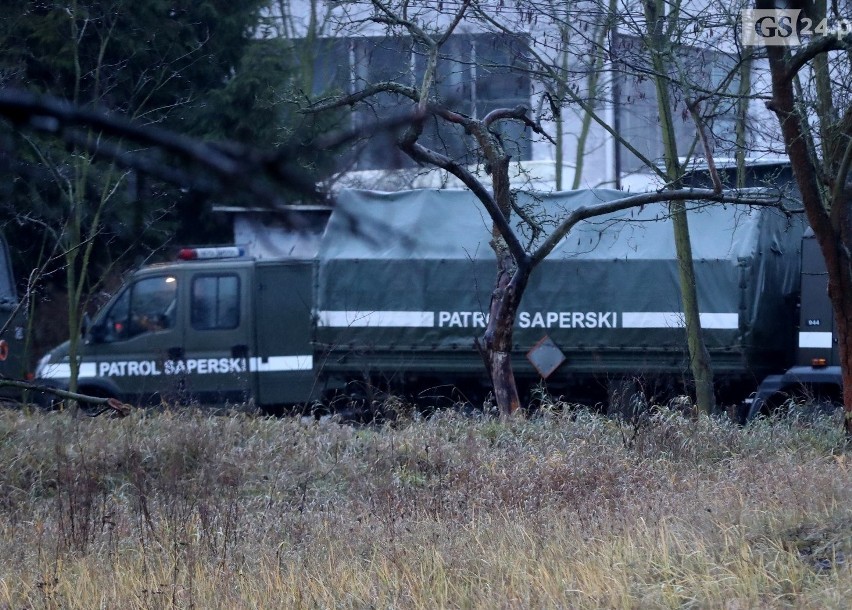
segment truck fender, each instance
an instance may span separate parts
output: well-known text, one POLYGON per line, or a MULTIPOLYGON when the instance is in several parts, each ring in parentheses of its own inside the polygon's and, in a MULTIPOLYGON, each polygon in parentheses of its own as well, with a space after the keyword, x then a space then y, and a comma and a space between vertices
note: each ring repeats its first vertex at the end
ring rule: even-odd
POLYGON ((748 423, 760 414, 768 399, 781 390, 784 383, 784 375, 770 375, 763 380, 754 394, 745 400, 746 405, 744 423, 748 423))
POLYGON ((842 377, 839 366, 816 367, 804 366, 795 366, 788 370, 782 375, 770 375, 760 385, 753 397, 746 400, 751 402, 745 421, 750 421, 759 415, 768 401, 778 393, 802 386, 819 387, 834 387, 839 391, 842 386, 842 377))
POLYGON ((78 392, 82 394, 90 394, 88 395, 104 398, 121 398, 122 394, 119 388, 112 379, 104 378, 84 378, 78 381, 78 392))

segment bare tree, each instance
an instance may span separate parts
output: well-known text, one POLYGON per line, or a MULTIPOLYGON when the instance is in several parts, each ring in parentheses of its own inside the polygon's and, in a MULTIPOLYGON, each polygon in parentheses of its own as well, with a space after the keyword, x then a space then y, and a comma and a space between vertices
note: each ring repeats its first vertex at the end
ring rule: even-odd
MULTIPOLYGON (((168 213, 173 203, 148 196, 138 177, 118 156, 103 153, 120 145, 94 122, 71 117, 82 108, 101 107, 125 115, 138 124, 160 123, 189 105, 199 87, 221 84, 222 74, 227 72, 228 54, 237 52, 238 40, 225 40, 233 33, 245 35, 239 23, 256 13, 259 2, 246 3, 232 10, 228 24, 204 23, 190 10, 168 13, 168 7, 129 5, 120 0, 103 3, 75 0, 62 6, 31 5, 10 23, 4 20, 0 35, 6 50, 0 85, 55 92, 69 101, 66 106, 47 99, 44 105, 56 111, 52 122, 31 130, 15 130, 18 114, 7 115, 13 122, 11 131, 2 124, 7 157, 17 159, 18 178, 29 175, 30 198, 44 201, 39 211, 27 206, 29 216, 41 215, 43 234, 54 239, 63 263, 54 267, 62 270, 68 300, 67 317, 72 392, 76 386, 78 362, 77 353, 88 295, 96 291, 102 278, 92 273, 94 259, 99 258, 101 275, 133 246, 141 244, 143 234, 155 234, 157 221, 168 213), (137 33, 164 18, 169 19, 169 32, 141 41, 137 33), (62 132, 64 143, 40 134, 52 128, 62 132), (211 29, 221 34, 211 38, 211 29)), ((4 102, 23 110, 22 122, 32 124, 36 116, 26 114, 26 107, 40 104, 14 88, 4 102)), ((204 17, 227 12, 216 8, 203 13, 204 17)))
MULTIPOLYGON (((670 205, 678 263, 681 296, 690 362, 696 390, 696 403, 699 410, 709 414, 715 409, 715 396, 712 365, 702 332, 698 306, 697 290, 691 243, 685 203, 674 201, 670 205)), ((675 130, 672 99, 668 75, 671 71, 668 59, 674 53, 668 42, 669 32, 673 26, 671 20, 680 8, 679 2, 668 8, 664 0, 645 0, 644 7, 647 32, 647 50, 650 56, 660 118, 666 173, 669 182, 674 188, 681 182, 683 172, 678 156, 678 145, 675 130)), ((699 130, 703 127, 697 112, 692 112, 699 130)), ((712 154, 708 147, 706 151, 708 161, 712 162, 712 154)))
MULTIPOLYGON (((557 164, 561 170, 561 113, 573 110, 581 115, 573 186, 577 188, 582 177, 587 140, 593 123, 616 144, 614 178, 618 186, 624 173, 636 172, 658 182, 660 188, 679 188, 697 159, 711 168, 716 151, 735 151, 741 169, 745 164, 748 115, 750 62, 742 61, 736 49, 727 43, 735 18, 730 6, 703 2, 696 6, 676 0, 650 0, 637 3, 590 1, 569 7, 555 7, 519 0, 516 4, 527 14, 534 14, 538 30, 531 31, 527 52, 535 60, 531 69, 546 89, 545 95, 555 115, 557 164), (558 38, 551 40, 547 30, 560 32, 558 38), (737 92, 734 85, 741 75, 743 80, 737 92), (586 90, 576 85, 585 81, 586 90)), ((712 366, 700 323, 688 225, 684 204, 674 201, 670 206, 678 258, 685 330, 698 407, 707 413, 715 408, 712 366)), ((519 27, 481 6, 477 16, 489 25, 507 33, 519 27)))
MULTIPOLYGON (((829 30, 823 36, 816 36, 797 47, 769 46, 765 48, 772 80, 772 97, 767 106, 777 115, 807 218, 820 246, 828 270, 830 298, 835 319, 842 376, 846 432, 852 435, 852 172, 852 36, 845 29, 831 30, 831 23, 837 24, 849 16, 849 2, 829 3, 823 0, 805 4, 807 17, 816 25, 829 23, 829 30)), ((774 8, 775 3, 758 2, 756 8, 774 8)))

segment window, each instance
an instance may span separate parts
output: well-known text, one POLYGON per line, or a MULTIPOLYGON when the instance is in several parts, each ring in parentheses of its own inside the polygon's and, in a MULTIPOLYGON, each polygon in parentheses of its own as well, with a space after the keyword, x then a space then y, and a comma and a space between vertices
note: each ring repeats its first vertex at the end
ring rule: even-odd
MULTIPOLYGON (((617 77, 619 92, 617 107, 620 133, 628 142, 649 159, 662 165, 664 154, 655 83, 651 76, 653 72, 643 41, 632 36, 620 35, 615 43, 615 55, 628 64, 628 70, 617 77)), ((676 48, 676 61, 681 72, 688 75, 690 80, 712 89, 724 84, 727 92, 736 93, 739 85, 736 77, 726 80, 736 66, 735 59, 729 55, 710 49, 680 46, 676 48)), ((706 125, 716 157, 732 156, 734 152, 736 103, 723 100, 716 107, 708 108, 705 104, 703 111, 713 110, 706 125)), ((690 116, 686 103, 686 94, 683 87, 671 86, 669 92, 675 120, 675 137, 680 157, 692 152, 700 157, 704 152, 696 140, 696 127, 690 116)), ((642 161, 625 148, 620 147, 621 170, 626 173, 646 170, 642 161)), ((677 82, 681 75, 672 67, 673 82, 677 82)))
POLYGON ((12 267, 10 262, 8 249, 4 239, 0 234, 0 302, 17 302, 17 297, 14 276, 12 272, 12 267))
MULTIPOLYGON (((388 81, 392 81, 408 85, 414 85, 411 67, 411 39, 402 37, 392 38, 379 38, 365 37, 353 39, 353 58, 352 75, 354 91, 361 90, 371 84, 388 81)), ((413 162, 396 145, 396 133, 380 127, 358 152, 356 169, 397 169, 413 166, 413 162)), ((406 98, 390 93, 378 93, 365 104, 358 105, 354 114, 355 124, 364 125, 380 124, 388 119, 410 111, 414 103, 406 98)))
POLYGON ((221 330, 234 329, 239 325, 240 317, 239 307, 240 299, 240 288, 238 276, 231 274, 225 275, 210 275, 198 276, 193 279, 191 295, 191 324, 194 329, 201 330, 221 330))
POLYGON ((106 316, 103 341, 107 342, 122 341, 142 334, 172 329, 175 324, 177 285, 176 277, 168 276, 141 279, 126 288, 114 302, 106 316))
MULTIPOLYGON (((442 47, 434 87, 434 96, 454 110, 479 119, 495 108, 513 108, 521 104, 530 105, 531 83, 523 58, 521 38, 506 34, 454 34, 442 47)), ((339 45, 333 48, 335 61, 346 61, 350 73, 330 72, 327 68, 320 71, 320 79, 328 91, 358 91, 370 84, 391 81, 411 86, 419 86, 426 66, 426 55, 409 37, 352 37, 346 41, 347 55, 339 45), (334 78, 347 80, 333 82, 334 78)), ((396 147, 397 133, 380 130, 367 140, 351 160, 356 170, 413 168, 414 162, 396 147)), ((421 143, 464 164, 476 162, 469 152, 471 145, 462 127, 432 118, 426 121, 421 143)), ((411 110, 413 102, 407 98, 389 93, 381 93, 370 100, 369 105, 359 106, 353 117, 357 125, 377 124, 411 110)), ((528 160, 532 155, 529 129, 519 122, 507 121, 498 125, 515 159, 528 160)))

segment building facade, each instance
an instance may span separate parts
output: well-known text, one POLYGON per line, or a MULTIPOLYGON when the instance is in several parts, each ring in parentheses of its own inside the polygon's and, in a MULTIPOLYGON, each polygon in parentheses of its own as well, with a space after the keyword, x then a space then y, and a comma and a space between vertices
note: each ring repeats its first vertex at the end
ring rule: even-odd
MULTIPOLYGON (((481 118, 494 109, 525 106, 547 136, 538 135, 520 122, 505 121, 495 126, 512 161, 514 187, 538 190, 607 187, 639 189, 658 184, 652 166, 662 166, 664 154, 655 70, 651 61, 650 28, 640 2, 530 2, 522 0, 473 3, 461 13, 461 2, 328 2, 317 0, 295 0, 272 5, 259 37, 289 36, 300 58, 312 58, 302 69, 311 73, 309 103, 362 91, 386 82, 419 89, 430 63, 424 36, 436 41, 462 15, 437 52, 431 101, 468 117, 481 118)), ((698 100, 702 124, 715 158, 733 159, 738 148, 747 147, 749 159, 773 158, 783 153, 776 134, 763 131, 777 123, 759 100, 767 86, 762 62, 753 59, 744 98, 740 86, 747 51, 738 42, 738 7, 706 1, 664 4, 673 13, 664 20, 662 49, 679 158, 685 162, 704 163, 704 151, 688 102, 698 100), (737 123, 743 124, 738 142, 737 123)), ((350 127, 370 132, 343 156, 334 185, 391 190, 418 187, 459 187, 457 180, 433 169, 419 167, 394 145, 401 129, 383 129, 383 123, 411 112, 414 102, 399 94, 383 92, 352 106, 350 127)), ((476 170, 484 170, 471 137, 458 125, 430 116, 419 142, 476 170)))

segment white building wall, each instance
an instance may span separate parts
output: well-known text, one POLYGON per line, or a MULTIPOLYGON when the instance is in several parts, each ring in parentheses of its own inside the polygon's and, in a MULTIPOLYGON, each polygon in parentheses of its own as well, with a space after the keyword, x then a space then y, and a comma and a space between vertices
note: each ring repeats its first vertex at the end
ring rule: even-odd
MULTIPOLYGON (((370 20, 375 10, 370 2, 326 2, 318 0, 292 0, 270 4, 267 24, 258 34, 262 36, 283 35, 300 38, 308 34, 312 23, 316 34, 323 37, 382 36, 388 33, 388 26, 370 20), (281 19, 282 8, 291 15, 288 20, 281 19)), ((542 58, 554 62, 558 61, 560 30, 558 23, 543 16, 541 10, 550 6, 571 28, 571 50, 582 56, 586 48, 592 47, 589 30, 584 34, 582 25, 587 16, 595 14, 597 2, 568 3, 551 0, 517 2, 493 0, 489 18, 510 26, 514 32, 526 34, 532 42, 532 50, 542 58), (540 9, 534 15, 527 10, 532 6, 540 9)), ((713 0, 693 0, 684 3, 681 11, 685 25, 677 34, 683 44, 702 45, 710 50, 735 54, 740 52, 734 23, 740 5, 713 0)), ((357 187, 389 190, 427 186, 459 187, 455 178, 433 170, 404 169, 391 172, 375 171, 349 172, 335 183, 341 187, 357 187)), ((616 182, 615 139, 593 121, 587 141, 581 187, 614 186, 616 182)), ((556 152, 553 143, 539 136, 533 136, 530 159, 513 164, 516 187, 550 190, 556 187, 556 152)), ((760 100, 751 103, 753 157, 775 156, 784 153, 778 145, 777 121, 760 100)), ((575 104, 570 103, 562 109, 563 155, 563 188, 569 188, 573 182, 578 140, 584 112, 575 104)), ((409 3, 408 19, 432 30, 445 27, 451 20, 459 2, 442 2, 443 10, 437 10, 438 4, 433 1, 409 3)), ((619 20, 617 31, 622 35, 639 35, 645 28, 641 2, 617 0, 619 20)), ((558 124, 551 117, 543 83, 532 81, 529 101, 535 117, 547 133, 554 135, 558 124)), ((612 69, 621 58, 609 57, 600 84, 602 102, 596 105, 596 112, 612 126, 616 109, 612 105, 612 69)), ((462 20, 456 31, 461 34, 493 31, 494 27, 480 21, 462 20)), ((635 190, 642 184, 655 184, 648 175, 630 176, 623 174, 619 182, 635 190)), ((753 74, 755 94, 765 93, 768 83, 759 65, 753 74)), ((581 98, 587 94, 585 75, 579 75, 570 83, 581 98)), ((643 116, 650 131, 659 123, 657 116, 643 116)), ((622 100, 619 111, 630 114, 632 103, 622 100)), ((683 108, 677 108, 677 121, 690 121, 682 116, 683 108)), ((685 122, 681 128, 686 132, 691 128, 685 122)), ((622 148, 622 159, 631 154, 622 148)))

